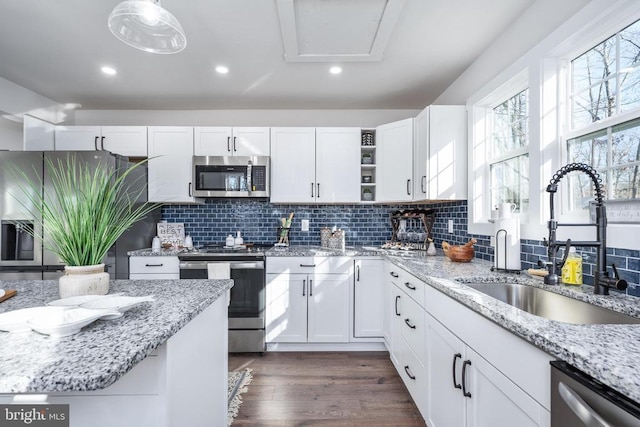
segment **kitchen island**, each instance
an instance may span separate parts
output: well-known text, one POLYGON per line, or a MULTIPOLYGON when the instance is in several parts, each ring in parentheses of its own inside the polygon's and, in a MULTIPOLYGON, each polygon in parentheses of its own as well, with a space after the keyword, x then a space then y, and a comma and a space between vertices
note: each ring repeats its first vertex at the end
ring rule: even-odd
MULTIPOLYGON (((118 319, 94 322, 70 337, 54 338, 33 332, 17 333, 0 332, 0 403, 35 401, 45 394, 47 404, 70 404, 70 426, 129 426, 226 425, 227 391, 227 293, 234 283, 230 280, 159 280, 141 281, 117 280, 110 283, 110 292, 134 296, 154 295, 156 300, 133 308, 118 319)), ((16 282, 0 282, 1 288, 18 290, 18 295, 0 304, 0 312, 43 305, 59 298, 57 281, 20 281, 16 282)))

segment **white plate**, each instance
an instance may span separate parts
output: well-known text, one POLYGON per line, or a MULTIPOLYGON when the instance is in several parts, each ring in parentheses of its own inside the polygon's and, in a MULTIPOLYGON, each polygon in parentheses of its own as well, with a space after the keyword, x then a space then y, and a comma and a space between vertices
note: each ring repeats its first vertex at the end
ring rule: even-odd
POLYGON ((53 309, 45 313, 41 313, 26 322, 33 330, 42 334, 58 337, 62 337, 72 335, 79 332, 85 326, 101 318, 107 319, 111 319, 122 316, 122 313, 115 310, 109 309, 98 310, 94 309, 78 308, 44 307, 53 309))
POLYGON ((31 331, 31 327, 28 325, 27 321, 35 317, 43 315, 53 312, 59 312, 67 308, 61 307, 33 307, 31 308, 20 309, 2 313, 0 315, 0 331, 15 332, 26 332, 31 331))
POLYGON ((150 295, 151 296, 136 297, 116 295, 113 295, 106 298, 95 299, 84 303, 79 306, 83 308, 100 309, 107 309, 116 310, 122 313, 132 308, 145 302, 154 302, 155 300, 154 296, 150 295))
POLYGON ((123 294, 117 293, 116 294, 100 295, 84 295, 76 296, 55 300, 46 304, 52 306, 58 306, 75 307, 87 302, 98 299, 111 297, 112 296, 118 296, 123 294))

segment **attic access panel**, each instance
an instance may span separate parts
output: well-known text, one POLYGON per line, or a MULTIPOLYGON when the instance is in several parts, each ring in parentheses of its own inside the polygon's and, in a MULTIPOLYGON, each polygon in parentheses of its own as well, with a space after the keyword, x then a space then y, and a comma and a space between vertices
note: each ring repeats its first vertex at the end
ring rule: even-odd
POLYGON ((277 0, 277 4, 286 62, 301 62, 366 61, 377 62, 382 60, 383 54, 406 0, 277 0))

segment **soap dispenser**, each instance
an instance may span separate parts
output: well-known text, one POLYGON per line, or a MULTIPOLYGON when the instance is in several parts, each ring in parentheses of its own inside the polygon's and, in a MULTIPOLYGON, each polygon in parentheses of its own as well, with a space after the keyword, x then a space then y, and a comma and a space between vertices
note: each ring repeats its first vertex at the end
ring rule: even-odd
POLYGON ((234 245, 237 246, 242 245, 244 242, 242 237, 241 236, 241 231, 237 231, 236 237, 235 237, 234 241, 234 245))
POLYGON ((233 247, 234 245, 234 241, 235 241, 234 237, 230 234, 229 234, 226 239, 225 246, 228 247, 233 247))

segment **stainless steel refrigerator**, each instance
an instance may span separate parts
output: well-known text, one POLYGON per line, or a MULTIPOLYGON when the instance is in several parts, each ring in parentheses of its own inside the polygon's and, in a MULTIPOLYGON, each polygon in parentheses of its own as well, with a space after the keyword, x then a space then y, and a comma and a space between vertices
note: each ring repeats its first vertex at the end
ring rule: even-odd
MULTIPOLYGON (((28 201, 22 197, 21 181, 11 170, 10 165, 20 169, 32 180, 39 180, 41 176, 44 184, 40 191, 49 194, 50 179, 45 168, 46 158, 55 162, 59 159, 66 159, 70 152, 37 152, 5 151, 0 153, 0 280, 22 280, 55 279, 62 275, 64 266, 58 256, 48 250, 42 241, 32 238, 26 230, 27 227, 39 227, 30 212, 35 210, 26 208, 11 194, 19 196, 24 203, 28 201)), ((128 279, 129 273, 127 251, 149 247, 152 239, 156 232, 156 225, 160 218, 160 209, 156 209, 126 231, 111 249, 104 260, 108 272, 113 279, 128 279)), ((96 164, 100 162, 109 165, 116 170, 123 170, 129 166, 129 159, 106 152, 86 152, 73 152, 77 160, 96 164)), ((126 178, 137 185, 146 184, 146 165, 142 165, 126 178)), ((137 202, 142 203, 146 201, 147 193, 145 190, 137 202)), ((43 230, 36 230, 38 235, 43 230)))

